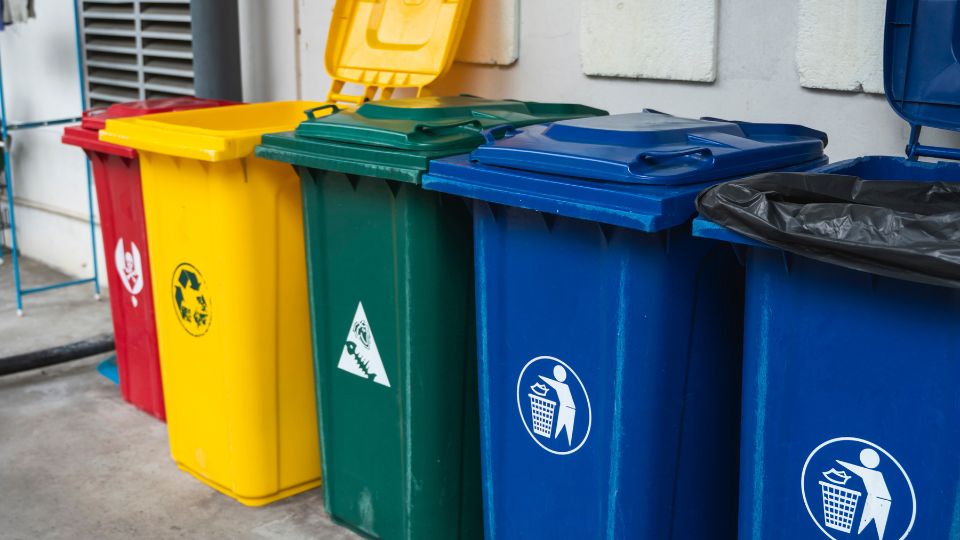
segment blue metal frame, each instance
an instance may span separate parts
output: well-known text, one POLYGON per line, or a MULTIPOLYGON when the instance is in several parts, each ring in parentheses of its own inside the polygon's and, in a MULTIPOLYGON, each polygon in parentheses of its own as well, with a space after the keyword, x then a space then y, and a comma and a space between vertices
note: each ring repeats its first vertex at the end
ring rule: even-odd
MULTIPOLYGON (((80 117, 31 122, 9 125, 7 120, 2 70, 0 68, 0 136, 5 145, 3 155, 11 236, 11 249, 18 316, 23 314, 23 296, 93 282, 96 300, 100 298, 98 263, 96 249, 96 227, 94 218, 92 170, 88 159, 86 164, 87 184, 88 220, 90 229, 93 267, 93 277, 30 288, 22 288, 16 230, 13 171, 11 159, 9 132, 11 131, 78 122, 80 117)), ((75 0, 74 5, 75 38, 77 50, 77 63, 81 92, 81 110, 86 107, 86 93, 83 67, 79 4, 75 0)))

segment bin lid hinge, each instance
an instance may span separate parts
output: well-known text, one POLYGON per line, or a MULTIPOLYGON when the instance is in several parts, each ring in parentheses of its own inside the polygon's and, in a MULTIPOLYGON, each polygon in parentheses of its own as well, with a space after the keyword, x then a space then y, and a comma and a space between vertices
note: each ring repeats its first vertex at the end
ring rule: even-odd
MULTIPOLYGON (((327 101, 334 103, 344 103, 358 105, 377 99, 380 100, 390 99, 394 91, 397 87, 388 86, 362 85, 362 93, 357 95, 350 93, 345 93, 344 88, 349 81, 338 79, 334 79, 327 97, 327 101)), ((416 95, 420 95, 419 89, 416 95)))
POLYGON ((919 143, 920 134, 922 129, 922 125, 916 124, 911 124, 911 129, 909 141, 906 147, 906 153, 909 160, 916 161, 921 157, 925 157, 955 160, 960 160, 960 149, 923 145, 919 143))

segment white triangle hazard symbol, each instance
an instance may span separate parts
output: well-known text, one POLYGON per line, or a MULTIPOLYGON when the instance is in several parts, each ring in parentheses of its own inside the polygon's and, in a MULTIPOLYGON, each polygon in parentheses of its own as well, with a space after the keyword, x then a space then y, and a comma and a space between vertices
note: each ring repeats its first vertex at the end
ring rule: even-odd
POLYGON ((370 326, 361 302, 358 306, 346 338, 344 347, 337 366, 340 369, 385 386, 390 387, 390 383, 388 378, 370 326))

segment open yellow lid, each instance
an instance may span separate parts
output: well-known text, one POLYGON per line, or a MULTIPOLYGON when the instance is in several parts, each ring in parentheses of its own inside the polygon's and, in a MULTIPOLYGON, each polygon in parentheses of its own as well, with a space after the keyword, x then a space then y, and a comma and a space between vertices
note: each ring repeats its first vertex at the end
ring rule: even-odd
POLYGON ((143 151, 213 162, 245 157, 251 154, 263 134, 293 130, 305 119, 330 114, 335 102, 361 104, 374 98, 388 99, 396 88, 417 88, 417 93, 448 70, 452 63, 465 26, 471 0, 337 0, 328 36, 325 63, 333 82, 327 104, 311 102, 282 102, 247 104, 109 120, 99 134, 100 140, 143 151), (348 82, 363 86, 362 95, 344 94, 343 89, 348 82))
POLYGON ((105 126, 99 133, 99 140, 109 142, 141 151, 211 162, 242 158, 252 154, 254 148, 260 141, 262 134, 294 130, 305 117, 304 111, 308 109, 316 110, 314 114, 321 114, 329 112, 322 103, 299 101, 286 101, 236 105, 107 120, 105 126))
POLYGON ((327 42, 325 61, 327 72, 334 80, 327 100, 333 102, 361 103, 376 98, 379 90, 379 99, 388 99, 395 88, 417 88, 417 93, 448 70, 452 63, 467 20, 471 0, 337 0, 327 42), (363 85, 363 95, 352 95, 343 93, 346 82, 363 85))

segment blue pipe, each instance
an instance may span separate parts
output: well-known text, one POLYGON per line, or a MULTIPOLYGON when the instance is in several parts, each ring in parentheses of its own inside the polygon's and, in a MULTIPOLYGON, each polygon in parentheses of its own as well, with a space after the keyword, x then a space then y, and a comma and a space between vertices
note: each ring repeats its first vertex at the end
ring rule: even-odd
MULTIPOLYGON (((78 118, 23 123, 9 126, 7 120, 2 69, 2 59, 0 59, 0 137, 5 144, 3 155, 10 220, 11 244, 15 290, 18 316, 23 314, 23 296, 49 290, 92 282, 94 284, 95 298, 100 299, 99 273, 96 246, 96 228, 94 218, 92 174, 89 159, 86 163, 87 185, 88 219, 90 230, 94 277, 27 289, 22 289, 19 261, 19 252, 16 233, 16 220, 15 215, 13 170, 10 156, 9 133, 12 129, 26 129, 43 126, 77 122, 78 118)), ((77 0, 73 3, 77 64, 81 94, 81 111, 86 107, 86 92, 84 81, 79 4, 77 0)))
MULTIPOLYGON (((99 272, 96 244, 96 228, 94 219, 93 182, 90 162, 87 158, 86 163, 88 212, 91 241, 92 262, 93 270, 93 280, 95 297, 98 301, 100 297, 99 272)), ((86 93, 82 51, 82 36, 80 24, 79 0, 73 1, 78 77, 80 85, 81 101, 81 110, 86 109, 86 93)))
POLYGON ((12 124, 7 127, 9 131, 28 129, 65 124, 79 123, 83 117, 72 117, 74 118, 69 118, 50 120, 12 124))
POLYGON ((14 185, 12 164, 10 158, 9 135, 8 131, 4 88, 2 72, 2 58, 0 58, 0 137, 4 143, 3 156, 10 224, 11 240, 11 254, 13 262, 14 286, 16 295, 17 311, 18 316, 22 315, 23 307, 20 276, 18 247, 16 233, 16 223, 14 205, 14 185))
POLYGON ((95 278, 86 278, 82 279, 69 281, 43 286, 25 289, 20 292, 24 296, 55 289, 84 284, 95 281, 95 278))

